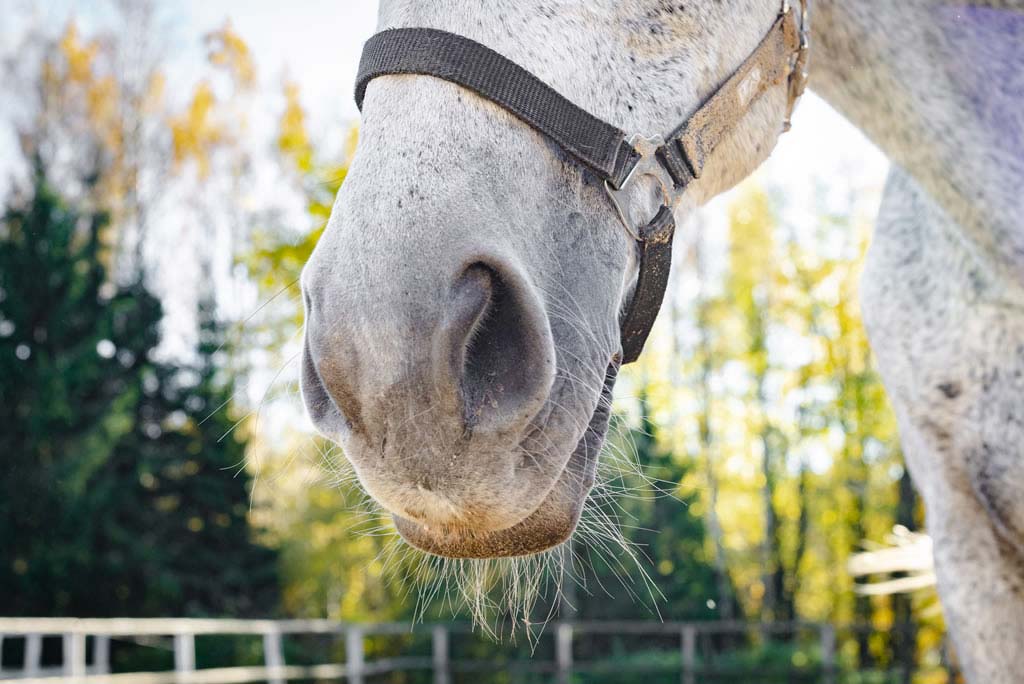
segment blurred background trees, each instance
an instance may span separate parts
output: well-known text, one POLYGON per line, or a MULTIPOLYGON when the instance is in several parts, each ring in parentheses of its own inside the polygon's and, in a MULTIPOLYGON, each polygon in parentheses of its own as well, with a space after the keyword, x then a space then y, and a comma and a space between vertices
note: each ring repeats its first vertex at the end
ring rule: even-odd
MULTIPOLYGON (((251 477, 245 467, 250 428, 234 405, 235 377, 212 283, 207 280, 193 306, 192 347, 173 358, 160 352, 167 318, 152 275, 161 265, 145 258, 150 213, 186 154, 199 159, 200 172, 220 137, 210 134, 205 113, 187 126, 163 104, 161 66, 145 48, 153 20, 147 4, 122 5, 123 34, 86 38, 72 21, 56 36, 28 34, 29 56, 10 67, 7 76, 28 94, 14 123, 30 173, 6 199, 0 242, 0 450, 7 464, 0 506, 0 582, 5 588, 5 613, 27 615, 267 614, 276 610, 278 592, 276 552, 258 543, 249 522, 251 477)), ((200 85, 185 112, 210 109, 209 92, 200 85)), ((231 36, 226 30, 206 40, 222 44, 231 36)), ((211 52, 210 64, 221 65, 220 49, 211 52)), ((206 269, 213 268, 209 259, 196 255, 206 269)))
MULTIPOLYGON (((5 198, 0 234, 0 550, 2 615, 282 615, 360 620, 411 619, 417 597, 400 579, 423 571, 358 488, 339 450, 312 435, 300 411, 295 366, 302 315, 297 279, 327 220, 356 143, 357 131, 340 120, 327 141, 313 133, 297 82, 260 80, 258 56, 229 24, 196 39, 207 55, 189 88, 168 92, 168 69, 156 38, 161 20, 149 2, 115 5, 115 28, 87 35, 73 20, 61 26, 29 26, 5 72, 6 89, 21 93, 7 123, 16 127, 25 169, 5 198), (268 128, 251 123, 261 110, 274 123, 268 128)), ((546 595, 535 612, 573 618, 812 620, 901 628, 887 635, 841 632, 842 658, 865 667, 937 663, 943 630, 933 594, 870 598, 857 594, 844 565, 866 540, 882 540, 895 523, 918 530, 923 514, 902 464, 894 424, 860 324, 856 287, 879 192, 841 177, 821 178, 806 204, 793 207, 791 188, 762 171, 681 231, 675 285, 646 356, 620 380, 605 489, 593 502, 594 524, 572 542, 564 596, 546 595), (635 560, 599 533, 602 521, 615 521, 635 560)), ((449 616, 438 597, 424 615, 449 616)))

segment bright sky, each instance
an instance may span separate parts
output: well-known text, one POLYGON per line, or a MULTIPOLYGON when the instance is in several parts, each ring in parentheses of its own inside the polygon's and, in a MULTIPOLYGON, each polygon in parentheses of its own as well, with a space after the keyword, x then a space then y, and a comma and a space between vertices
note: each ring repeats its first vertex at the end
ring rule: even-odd
MULTIPOLYGON (((187 0, 182 3, 186 24, 182 33, 192 39, 220 26, 228 19, 233 27, 249 44, 257 58, 263 85, 274 85, 285 75, 301 84, 305 101, 313 117, 313 129, 317 132, 342 120, 354 120, 358 114, 352 98, 356 70, 363 42, 373 33, 376 24, 377 4, 376 0, 293 0, 285 5, 278 0, 187 0)), ((193 58, 202 59, 202 52, 193 47, 193 58)), ((196 69, 199 62, 189 65, 196 69)))
MULTIPOLYGON (((194 82, 205 57, 200 41, 202 35, 221 26, 227 20, 248 43, 256 56, 261 86, 276 87, 284 76, 299 82, 313 118, 315 132, 341 120, 354 120, 358 113, 352 100, 355 72, 362 44, 372 33, 376 24, 377 4, 376 0, 295 0, 284 5, 278 0, 183 0, 173 4, 156 2, 160 21, 169 30, 159 38, 164 41, 172 80, 184 84, 194 82)), ((43 4, 32 0, 0 0, 0 55, 8 57, 27 21, 37 19, 47 25, 62 26, 73 16, 86 33, 106 24, 112 13, 113 0, 47 0, 43 4)), ((3 144, 12 142, 5 130, 0 151, 7 152, 3 144)))

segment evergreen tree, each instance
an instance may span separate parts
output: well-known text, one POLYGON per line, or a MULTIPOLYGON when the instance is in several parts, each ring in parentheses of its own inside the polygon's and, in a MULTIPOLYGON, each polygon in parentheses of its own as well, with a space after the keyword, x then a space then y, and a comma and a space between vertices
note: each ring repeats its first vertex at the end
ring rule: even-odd
POLYGON ((627 434, 648 482, 634 475, 624 474, 622 486, 631 490, 631 497, 619 497, 611 514, 618 519, 624 538, 636 551, 640 567, 635 567, 611 546, 601 551, 588 546, 585 534, 574 539, 575 552, 591 565, 581 580, 587 591, 576 590, 574 601, 577 613, 567 616, 582 619, 649 619, 656 609, 672 620, 700 620, 718 618, 714 600, 718 595, 715 569, 706 551, 705 525, 702 517, 693 513, 687 502, 678 499, 678 486, 694 466, 657 441, 657 424, 652 420, 645 392, 639 398, 641 424, 627 434), (649 572, 653 586, 649 589, 636 577, 641 570, 649 572))
POLYGON ((265 616, 276 607, 277 579, 275 552, 255 542, 248 521, 251 480, 245 470, 246 435, 243 421, 237 423, 230 413, 232 384, 217 364, 222 335, 210 301, 200 307, 201 334, 196 361, 174 365, 154 364, 143 373, 140 398, 136 405, 132 428, 114 448, 105 480, 83 502, 87 517, 102 522, 93 528, 90 586, 104 586, 104 594, 78 609, 90 613, 109 611, 113 602, 119 615, 154 615, 172 610, 179 615, 265 616))
POLYGON ((664 597, 669 620, 720 619, 714 601, 718 594, 715 568, 707 552, 706 530, 703 517, 692 512, 689 501, 678 498, 678 484, 686 480, 694 465, 658 443, 656 427, 645 394, 640 395, 640 406, 643 417, 642 428, 633 436, 645 477, 650 478, 656 488, 638 511, 638 528, 629 536, 653 561, 653 575, 659 590, 664 597))
POLYGON ((133 286, 113 287, 99 258, 104 216, 79 213, 56 196, 38 163, 30 194, 13 200, 5 213, 0 234, 0 448, 5 467, 0 482, 0 584, 5 587, 5 614, 104 616, 121 615, 265 613, 275 607, 275 555, 253 541, 247 524, 250 480, 244 470, 245 438, 232 432, 230 379, 219 374, 216 352, 221 334, 209 306, 203 309, 202 339, 194 363, 172 366, 153 361, 162 313, 159 301, 149 293, 139 272, 133 286))
POLYGON ((66 206, 49 186, 38 162, 29 197, 13 199, 0 228, 0 449, 5 471, 0 480, 0 584, 6 588, 5 612, 59 614, 68 607, 72 591, 93 591, 76 581, 75 574, 91 554, 81 529, 92 522, 67 515, 106 467, 115 444, 132 429, 134 405, 138 401, 140 372, 158 339, 160 303, 140 286, 119 290, 110 286, 99 257, 105 217, 100 214, 81 214, 66 206))

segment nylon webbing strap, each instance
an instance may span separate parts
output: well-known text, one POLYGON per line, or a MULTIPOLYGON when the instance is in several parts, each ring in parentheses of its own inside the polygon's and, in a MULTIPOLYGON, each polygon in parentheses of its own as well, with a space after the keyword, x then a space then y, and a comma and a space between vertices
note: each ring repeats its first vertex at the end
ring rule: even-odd
POLYGON ((672 263, 672 245, 675 228, 675 222, 672 210, 666 206, 662 206, 652 221, 641 230, 639 272, 633 296, 620 325, 623 366, 636 361, 641 353, 662 305, 672 263))
POLYGON ((468 38, 435 29, 419 28, 397 28, 383 31, 371 37, 364 47, 356 83, 355 99, 360 110, 367 86, 373 78, 384 75, 411 74, 432 76, 458 84, 499 105, 550 138, 578 161, 618 188, 639 158, 620 129, 599 119, 573 103, 525 69, 491 49, 468 38))
POLYGON ((730 134, 755 101, 771 87, 782 83, 791 74, 790 56, 796 53, 800 45, 800 31, 794 11, 790 11, 779 17, 767 36, 740 67, 691 117, 672 133, 658 157, 678 185, 685 186, 690 180, 701 176, 705 162, 720 142, 730 134))

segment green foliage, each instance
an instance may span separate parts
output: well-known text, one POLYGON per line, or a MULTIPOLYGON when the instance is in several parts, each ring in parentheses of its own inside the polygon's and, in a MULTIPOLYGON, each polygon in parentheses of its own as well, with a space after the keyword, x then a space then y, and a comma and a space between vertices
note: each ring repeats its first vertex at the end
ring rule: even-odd
POLYGON ((5 587, 4 613, 17 615, 140 616, 150 615, 265 614, 276 605, 275 555, 253 542, 247 522, 249 478, 244 473, 245 436, 221 438, 232 430, 230 379, 218 376, 214 353, 220 334, 211 316, 207 316, 195 362, 172 367, 153 360, 163 309, 138 278, 125 289, 112 285, 98 255, 104 218, 69 208, 47 184, 39 165, 29 196, 11 200, 0 231, 0 445, 6 471, 0 483, 0 585, 5 587))
MULTIPOLYGON (((396 574, 387 574, 384 567, 390 559, 389 552, 396 551, 396 540, 390 535, 381 534, 380 529, 391 524, 384 513, 370 513, 362 504, 365 495, 354 482, 339 484, 331 479, 314 483, 306 482, 296 483, 300 490, 287 492, 278 488, 273 496, 273 537, 281 553, 284 607, 290 614, 305 617, 325 617, 356 621, 379 621, 408 619, 412 617, 413 605, 412 590, 396 580, 396 574)), ((268 477, 282 476, 280 487, 293 472, 271 472, 268 477)), ((326 458, 343 458, 340 453, 325 449, 326 458)))
POLYGON ((633 453, 630 457, 642 466, 642 476, 625 468, 611 485, 611 490, 621 490, 621 495, 611 494, 598 500, 610 519, 618 524, 624 542, 634 550, 635 560, 629 559, 614 543, 582 533, 572 539, 572 552, 582 560, 576 587, 565 586, 569 604, 575 608, 563 617, 577 619, 651 619, 658 615, 671 620, 705 620, 719 617, 712 607, 717 596, 715 572, 706 550, 707 544, 704 521, 692 512, 679 487, 695 466, 685 455, 676 453, 660 439, 658 425, 651 419, 646 394, 641 394, 639 401, 642 417, 636 430, 621 430, 629 422, 622 416, 617 416, 609 449, 633 453), (650 587, 640 579, 641 572, 650 575, 650 587))
MULTIPOLYGON (((0 497, 0 585, 12 588, 14 600, 5 607, 14 612, 60 612, 66 602, 67 586, 88 550, 81 545, 57 543, 76 538, 80 521, 61 512, 70 512, 98 470, 106 468, 115 445, 132 429, 131 411, 139 393, 138 376, 148 353, 157 342, 160 304, 139 286, 118 291, 106 284, 106 273, 98 258, 104 218, 100 215, 81 215, 65 206, 44 180, 39 169, 31 197, 7 209, 0 234, 0 326, 0 449, 6 464, 0 497)), ((77 592, 92 592, 84 585, 77 592)))
POLYGON ((248 523, 250 478, 245 473, 247 437, 230 412, 232 385, 220 376, 213 357, 222 335, 206 306, 197 361, 169 366, 155 364, 141 375, 141 396, 135 405, 131 431, 120 440, 111 456, 111 476, 92 491, 93 516, 103 516, 107 524, 96 530, 91 565, 97 583, 106 581, 122 603, 121 614, 158 614, 171 607, 182 615, 264 616, 276 606, 277 578, 275 553, 255 542, 248 523))
MULTIPOLYGON (((737 684, 750 682, 755 675, 757 684, 795 684, 799 682, 816 683, 822 680, 820 653, 815 646, 787 641, 767 641, 716 654, 712 657, 707 654, 698 654, 694 663, 695 680, 706 684, 737 684)), ((679 649, 632 649, 627 652, 620 652, 617 644, 612 644, 599 656, 589 660, 577 668, 586 672, 573 675, 573 681, 588 684, 653 684, 659 682, 672 683, 679 682, 682 665, 679 649)))

